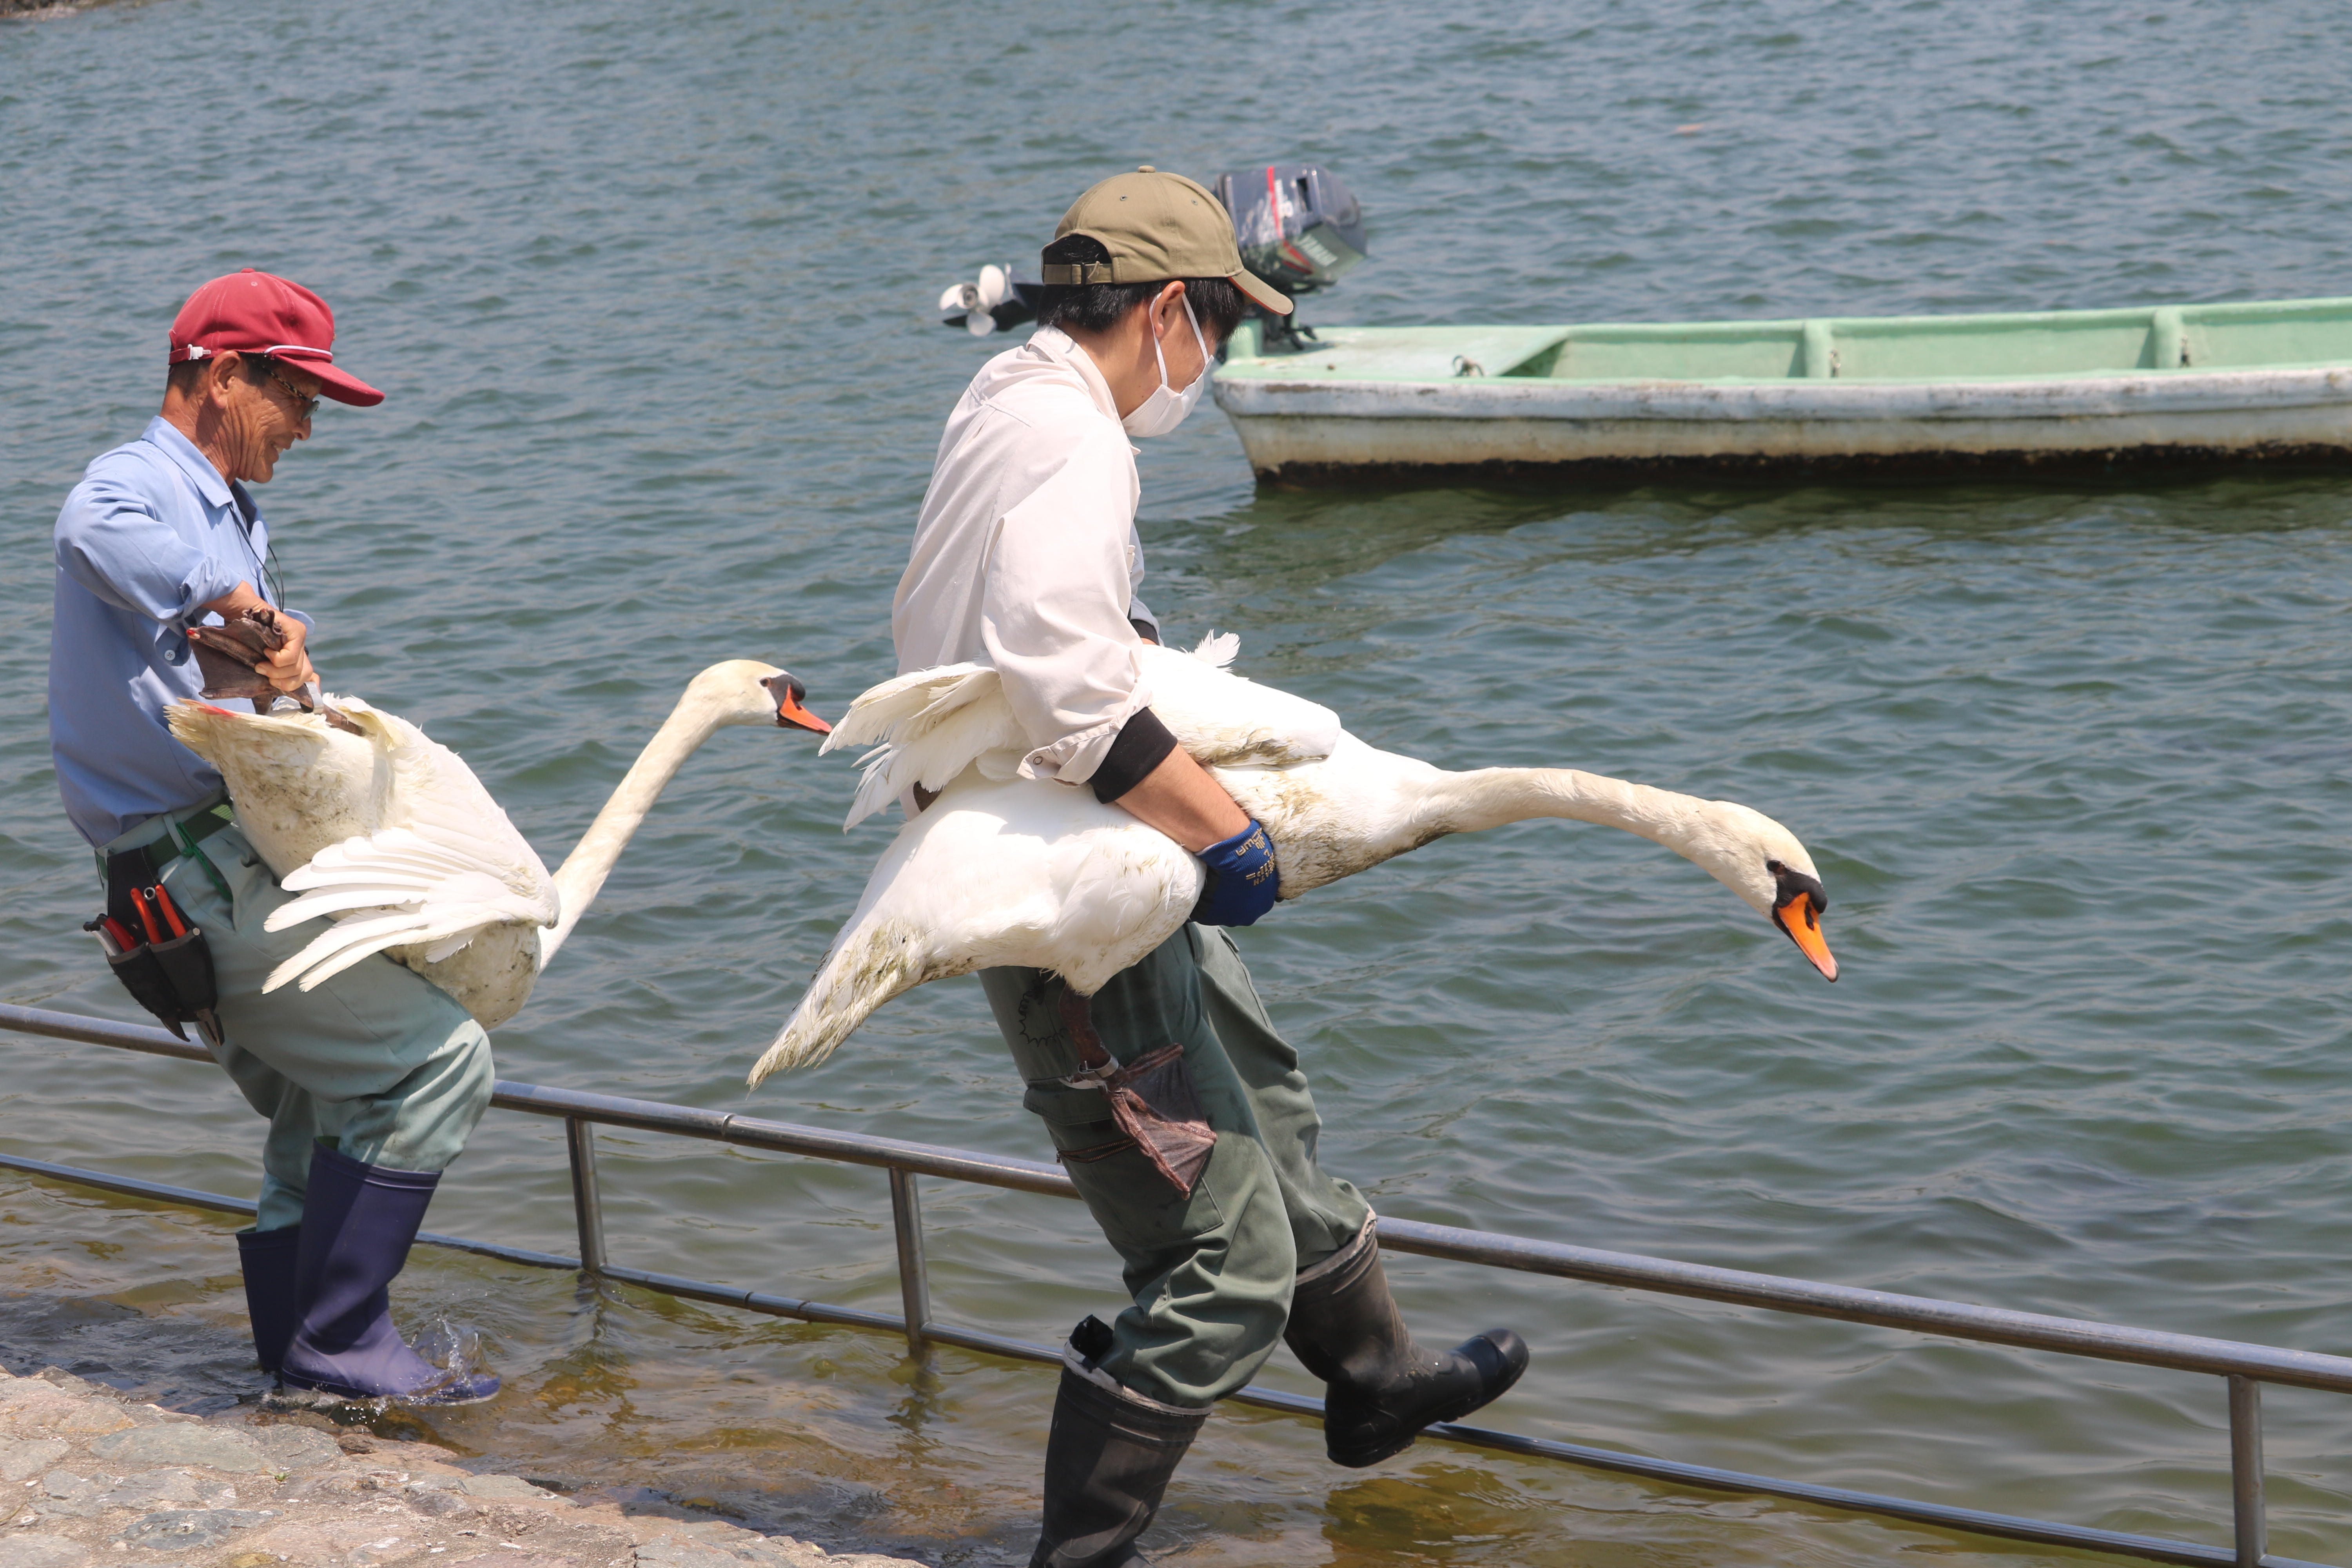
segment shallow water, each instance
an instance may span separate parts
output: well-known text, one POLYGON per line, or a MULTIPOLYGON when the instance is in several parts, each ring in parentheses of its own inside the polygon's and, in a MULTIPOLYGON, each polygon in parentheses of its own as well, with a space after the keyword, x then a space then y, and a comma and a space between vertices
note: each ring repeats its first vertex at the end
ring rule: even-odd
MULTIPOLYGON (((135 433, 152 405, 163 327, 194 282, 247 263, 311 281, 339 310, 339 357, 393 395, 380 410, 330 409, 263 498, 331 682, 410 716, 463 752, 534 841, 560 855, 694 668, 729 656, 788 664, 827 713, 889 668, 886 611, 941 416, 987 346, 925 320, 942 283, 1031 248, 1087 179, 1139 160, 1194 172, 1294 153, 1339 167, 1371 208, 1376 259, 1308 314, 1327 322, 1700 317, 2082 306, 2341 292, 2347 205, 2334 8, 1699 2, 1643 7, 1351 6, 1343 19, 1196 1, 1128 19, 1085 8, 473 6, 158 0, 0 30, 0 484, 21 637, 0 646, 0 881, 7 1000, 127 1016, 87 948, 88 858, 56 806, 41 709, 49 519, 89 456, 135 433)), ((1150 598, 1181 635, 1240 630, 1247 671, 1336 707, 1366 739, 1448 765, 1559 762, 1755 804, 1805 837, 1832 894, 1836 987, 1696 870, 1639 841, 1557 823, 1445 842, 1290 907, 1242 938, 1260 986, 1317 1078, 1329 1160, 1394 1215, 1853 1283, 2340 1352, 2352 1181, 2343 996, 2352 489, 2335 476, 2233 476, 2073 485, 1655 487, 1304 494, 1254 490, 1229 429, 1209 412, 1144 458, 1150 598)), ((1726 1466, 2212 1542, 2228 1538, 2220 1383, 1402 1260, 1398 1290, 1433 1336, 1512 1322, 1538 1357, 1495 1425, 1726 1466)), ((403 1310, 478 1328, 512 1394, 431 1422, 443 1440, 568 1485, 640 1481, 815 1533, 987 1564, 1024 1552, 1048 1375, 950 1350, 926 1377, 883 1337, 768 1321, 438 1253, 411 1269, 403 1310)), ((854 775, 791 736, 732 731, 688 765, 525 1014, 497 1037, 505 1075, 1038 1157, 976 985, 941 984, 893 1004, 833 1062, 744 1096, 740 1082, 852 902, 886 830, 835 833, 854 775)), ((1910 1549, 2019 1563, 1987 1542, 1429 1446, 1371 1474, 1332 1472, 1305 1424, 1242 1411, 1219 1417, 1171 1494, 1168 1536, 1188 1563, 1849 1564, 1910 1549)), ((895 1310, 880 1175, 642 1135, 602 1140, 613 1254, 632 1265, 895 1310)), ((240 1388, 227 1225, 6 1179, 0 1201, 11 1343, 123 1302, 110 1354, 193 1354, 192 1386, 240 1388)), ((88 1047, 18 1040, 0 1082, 0 1148, 235 1194, 252 1191, 257 1126, 216 1074, 88 1047)), ((1114 1269, 1072 1205, 928 1184, 937 1310, 1041 1342, 1113 1301, 1114 1269)), ((435 1206, 435 1228, 557 1251, 572 1246, 560 1136, 539 1121, 494 1114, 435 1206)), ((2352 1405, 2279 1389, 2268 1397, 2274 1552, 2352 1554, 2352 1405)))

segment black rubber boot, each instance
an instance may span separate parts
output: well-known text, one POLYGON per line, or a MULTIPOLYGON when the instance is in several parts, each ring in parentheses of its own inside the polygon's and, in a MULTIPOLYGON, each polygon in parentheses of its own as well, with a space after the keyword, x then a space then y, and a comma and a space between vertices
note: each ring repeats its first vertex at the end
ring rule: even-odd
MULTIPOLYGON (((1206 1419, 1207 1411, 1171 1407, 1097 1382, 1066 1363, 1057 1392, 1045 1461, 1042 1534, 1031 1560, 1031 1568, 1118 1568, 1144 1561, 1132 1544, 1152 1521, 1171 1478, 1206 1419)), ((1090 1317, 1073 1336, 1073 1354, 1092 1337, 1108 1348, 1108 1329, 1090 1317)))
POLYGON ((1328 1456, 1347 1468, 1370 1467, 1403 1450, 1429 1425, 1459 1419, 1498 1397, 1517 1382, 1529 1363, 1527 1345, 1509 1329, 1492 1330, 1444 1352, 1415 1345, 1391 1296, 1373 1231, 1370 1225, 1343 1250, 1302 1276, 1296 1288, 1285 1341, 1309 1372, 1327 1384, 1325 1427, 1328 1456))
POLYGON ((403 1268, 439 1178, 438 1173, 406 1172, 366 1164, 321 1145, 314 1146, 297 1257, 296 1280, 299 1317, 279 1368, 282 1382, 352 1398, 388 1397, 416 1404, 448 1405, 488 1400, 500 1388, 494 1375, 444 1372, 424 1360, 402 1339, 389 1314, 388 1284, 403 1268))
POLYGON ((278 1372, 298 1317, 296 1275, 300 1226, 293 1226, 268 1231, 240 1231, 236 1237, 251 1332, 260 1369, 274 1375, 278 1372))

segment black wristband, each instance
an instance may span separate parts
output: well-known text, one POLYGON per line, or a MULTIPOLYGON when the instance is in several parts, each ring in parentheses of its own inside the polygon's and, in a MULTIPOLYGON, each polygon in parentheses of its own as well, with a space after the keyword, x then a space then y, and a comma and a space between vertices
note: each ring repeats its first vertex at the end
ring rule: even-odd
POLYGON ((1113 803, 1134 788, 1177 747, 1176 738, 1147 706, 1129 716, 1088 782, 1099 802, 1113 803))

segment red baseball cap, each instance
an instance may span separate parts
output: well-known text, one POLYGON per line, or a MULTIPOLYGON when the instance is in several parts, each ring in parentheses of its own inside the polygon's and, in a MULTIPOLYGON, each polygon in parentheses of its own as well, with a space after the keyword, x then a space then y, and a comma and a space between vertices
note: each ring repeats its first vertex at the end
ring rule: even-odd
POLYGON ((365 406, 382 403, 384 394, 332 364, 333 317, 328 306, 317 294, 289 280, 249 268, 203 284, 185 302, 170 329, 170 363, 201 360, 225 351, 265 354, 298 366, 319 380, 320 395, 347 405, 365 406))

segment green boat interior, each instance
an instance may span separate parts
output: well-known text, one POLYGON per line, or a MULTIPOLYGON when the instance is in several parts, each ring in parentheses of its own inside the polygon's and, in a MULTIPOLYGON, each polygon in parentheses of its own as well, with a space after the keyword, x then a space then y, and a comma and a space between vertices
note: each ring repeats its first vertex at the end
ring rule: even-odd
POLYGON ((2323 367, 2352 363, 2352 298, 2103 310, 1946 316, 1829 318, 1758 321, 1551 326, 1328 327, 1297 353, 1264 354, 1256 321, 1237 328, 1220 374, 1230 379, 1430 382, 1496 377, 1592 384, 1660 382, 1737 384, 1823 378, 1898 384, 2076 378, 2139 374, 2323 367))

